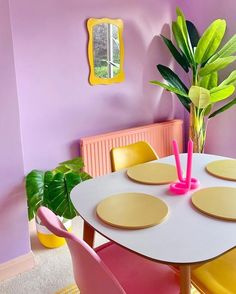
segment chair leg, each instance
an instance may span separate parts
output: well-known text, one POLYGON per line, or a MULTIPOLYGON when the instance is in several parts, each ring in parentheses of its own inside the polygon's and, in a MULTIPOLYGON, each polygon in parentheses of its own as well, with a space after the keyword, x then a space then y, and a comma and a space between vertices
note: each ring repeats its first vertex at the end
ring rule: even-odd
POLYGON ((183 294, 190 294, 191 292, 191 275, 190 266, 188 265, 181 265, 179 266, 180 270, 180 293, 183 294))
POLYGON ((93 248, 94 244, 94 240, 95 232, 94 228, 90 226, 87 222, 84 221, 83 239, 89 246, 93 248))

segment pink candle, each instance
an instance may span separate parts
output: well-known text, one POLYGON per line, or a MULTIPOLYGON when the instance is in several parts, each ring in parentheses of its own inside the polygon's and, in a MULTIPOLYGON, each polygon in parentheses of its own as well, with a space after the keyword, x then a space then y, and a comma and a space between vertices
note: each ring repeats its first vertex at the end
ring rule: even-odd
POLYGON ((179 179, 179 181, 183 182, 184 180, 182 176, 182 172, 180 163, 179 154, 178 146, 176 140, 173 140, 173 151, 175 158, 176 165, 178 177, 179 179))
POLYGON ((189 189, 191 184, 191 179, 192 163, 193 147, 193 141, 190 139, 188 142, 188 149, 187 166, 186 183, 186 185, 189 189))

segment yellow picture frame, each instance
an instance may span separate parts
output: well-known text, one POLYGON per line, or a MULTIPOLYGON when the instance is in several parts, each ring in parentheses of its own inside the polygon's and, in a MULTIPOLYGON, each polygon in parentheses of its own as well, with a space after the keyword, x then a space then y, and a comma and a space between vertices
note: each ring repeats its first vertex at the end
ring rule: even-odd
POLYGON ((121 19, 99 18, 101 19, 91 18, 87 20, 87 27, 89 35, 88 48, 88 57, 89 61, 90 69, 89 81, 91 85, 103 84, 105 85, 122 82, 125 78, 124 69, 124 52, 123 31, 123 22, 121 19), (108 78, 100 77, 96 76, 95 73, 94 50, 94 45, 93 30, 94 26, 101 24, 112 24, 118 27, 118 31, 119 43, 120 57, 119 72, 113 77, 108 78))

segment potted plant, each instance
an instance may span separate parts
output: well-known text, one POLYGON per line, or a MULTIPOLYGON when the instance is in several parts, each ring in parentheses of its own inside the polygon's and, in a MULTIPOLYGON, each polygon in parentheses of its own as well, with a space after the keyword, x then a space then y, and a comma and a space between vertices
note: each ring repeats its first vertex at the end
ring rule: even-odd
POLYGON ((207 123, 210 119, 233 106, 236 102, 236 98, 232 99, 217 109, 213 106, 229 97, 234 93, 236 81, 236 70, 232 71, 228 77, 224 80, 219 82, 218 76, 218 72, 223 69, 236 60, 236 56, 232 56, 236 51, 236 34, 232 36, 228 42, 219 50, 218 49, 224 36, 226 28, 226 21, 222 19, 215 19, 200 37, 195 25, 191 22, 186 20, 182 11, 178 7, 176 10, 177 16, 177 20, 172 22, 172 31, 177 46, 174 45, 171 40, 161 35, 164 42, 177 62, 187 74, 191 76, 189 85, 185 85, 183 81, 169 68, 160 64, 156 65, 158 70, 167 83, 167 84, 157 81, 151 81, 152 84, 158 85, 176 94, 178 98, 185 108, 190 114, 190 122, 189 135, 194 143, 194 152, 203 152, 206 137, 207 123))
MULTIPOLYGON (((32 170, 26 177, 26 189, 28 209, 28 216, 29 220, 33 219, 36 215, 37 209, 41 206, 45 206, 47 207, 60 217, 66 228, 70 230, 71 226, 71 221, 77 214, 70 199, 70 193, 74 186, 75 186, 81 182, 91 178, 91 176, 85 172, 81 171, 84 165, 83 160, 79 157, 78 157, 71 160, 60 163, 58 167, 51 171, 32 170)), ((65 243, 64 239, 54 235, 41 225, 40 221, 36 216, 36 222, 37 234, 41 243, 46 247, 53 248, 61 246, 65 243)))

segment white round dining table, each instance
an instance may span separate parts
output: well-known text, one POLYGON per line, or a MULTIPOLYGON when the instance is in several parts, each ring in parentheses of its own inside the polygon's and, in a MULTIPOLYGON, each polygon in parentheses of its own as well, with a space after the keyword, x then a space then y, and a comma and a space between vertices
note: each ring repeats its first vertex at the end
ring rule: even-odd
MULTIPOLYGON (((127 170, 125 169, 120 171, 112 173, 83 182, 76 186, 71 193, 71 199, 74 206, 78 213, 86 222, 91 227, 109 239, 126 248, 143 256, 156 261, 174 264, 182 265, 185 272, 191 264, 205 261, 213 259, 236 246, 236 222, 219 219, 200 212, 192 205, 191 196, 197 190, 190 190, 187 194, 181 195, 174 195, 169 192, 169 184, 161 185, 149 185, 136 182, 130 179, 127 175, 127 170), (103 222, 96 214, 96 208, 99 202, 112 195, 130 192, 145 193, 161 199, 168 205, 169 210, 169 214, 165 221, 155 226, 143 229, 132 230, 119 228, 116 228, 103 222)), ((230 158, 207 154, 193 153, 192 172, 192 176, 196 178, 200 181, 200 185, 198 189, 221 186, 228 187, 236 187, 236 182, 222 179, 213 176, 208 173, 205 168, 208 163, 217 160, 230 158)), ((171 164, 175 165, 174 155, 157 160, 157 162, 171 164)), ((186 170, 187 154, 180 154, 180 159, 182 167, 186 170)), ((189 293, 186 286, 182 293, 189 293)))

